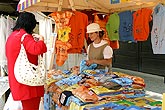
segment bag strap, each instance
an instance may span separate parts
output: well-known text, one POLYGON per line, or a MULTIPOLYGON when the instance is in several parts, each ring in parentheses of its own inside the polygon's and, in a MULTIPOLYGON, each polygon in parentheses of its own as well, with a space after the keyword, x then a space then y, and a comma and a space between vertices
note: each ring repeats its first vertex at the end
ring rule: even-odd
POLYGON ((29 35, 26 33, 22 35, 21 42, 22 43, 26 35, 29 35))
MULTIPOLYGON (((26 36, 27 35, 29 34, 26 33, 22 35, 21 40, 21 45, 23 41, 26 36)), ((39 59, 43 59, 43 58, 40 54, 39 57, 40 55, 39 59)))

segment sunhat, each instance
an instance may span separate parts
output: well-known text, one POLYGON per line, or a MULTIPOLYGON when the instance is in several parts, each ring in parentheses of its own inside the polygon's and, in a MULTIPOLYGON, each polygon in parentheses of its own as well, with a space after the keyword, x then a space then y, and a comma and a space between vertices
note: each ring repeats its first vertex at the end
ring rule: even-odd
POLYGON ((87 33, 91 33, 95 32, 102 31, 99 25, 100 24, 94 23, 92 23, 88 25, 87 28, 87 33))

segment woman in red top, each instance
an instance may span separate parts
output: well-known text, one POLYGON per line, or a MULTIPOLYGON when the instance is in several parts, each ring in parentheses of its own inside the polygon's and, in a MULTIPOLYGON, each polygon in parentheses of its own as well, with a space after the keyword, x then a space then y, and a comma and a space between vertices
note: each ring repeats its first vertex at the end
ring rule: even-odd
POLYGON ((25 48, 27 54, 28 60, 32 63, 36 65, 38 64, 38 55, 45 53, 47 50, 46 45, 44 42, 44 37, 36 34, 32 36, 33 29, 34 29, 36 25, 36 21, 35 17, 32 13, 26 12, 21 12, 19 16, 18 17, 15 27, 14 26, 13 31, 11 34, 8 38, 6 44, 6 53, 8 70, 8 74, 10 89, 14 100, 22 102, 23 110, 39 110, 39 106, 41 97, 43 97, 44 93, 44 86, 30 86, 19 83, 16 79, 14 75, 14 65, 18 55, 19 54, 21 45, 20 46, 21 41, 21 37, 26 33, 29 35, 26 35, 23 41, 23 44, 25 48), (35 40, 35 39, 37 36, 38 40, 35 40))

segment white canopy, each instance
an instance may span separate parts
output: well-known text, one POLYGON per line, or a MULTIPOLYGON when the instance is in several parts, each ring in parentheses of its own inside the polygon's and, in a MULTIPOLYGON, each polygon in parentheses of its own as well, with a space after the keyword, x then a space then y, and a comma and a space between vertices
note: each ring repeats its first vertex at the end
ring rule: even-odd
POLYGON ((18 5, 17 10, 20 11, 24 10, 29 11, 37 11, 50 12, 66 10, 70 9, 74 10, 78 10, 91 9, 101 12, 108 13, 116 11, 133 10, 135 10, 141 8, 152 8, 156 5, 161 2, 161 3, 165 3, 165 0, 21 0, 19 4, 18 5))

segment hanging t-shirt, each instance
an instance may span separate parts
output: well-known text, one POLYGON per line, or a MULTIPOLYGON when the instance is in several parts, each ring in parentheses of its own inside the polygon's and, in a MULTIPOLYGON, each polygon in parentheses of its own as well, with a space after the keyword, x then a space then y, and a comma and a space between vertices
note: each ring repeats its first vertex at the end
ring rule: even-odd
POLYGON ((132 30, 133 20, 133 16, 131 11, 123 11, 125 12, 121 12, 118 14, 120 19, 119 32, 119 40, 122 41, 130 41, 135 42, 134 38, 133 37, 132 30))
POLYGON ((70 20, 69 24, 71 28, 71 33, 69 33, 69 42, 72 46, 73 47, 69 49, 68 52, 69 53, 82 53, 83 48, 84 44, 85 38, 87 39, 88 38, 88 34, 86 32, 86 28, 88 24, 88 16, 84 13, 78 11, 74 11, 74 13, 70 20))
POLYGON ((106 29, 108 33, 108 35, 111 41, 118 40, 119 40, 119 26, 120 20, 119 22, 119 17, 118 13, 115 13, 111 14, 106 25, 106 29))
POLYGON ((149 23, 152 19, 151 14, 152 14, 152 10, 151 9, 143 8, 144 9, 140 9, 133 13, 133 35, 135 40, 138 41, 146 41, 148 39, 149 33, 149 23))
POLYGON ((162 4, 158 4, 154 9, 153 16, 153 25, 151 33, 151 40, 153 52, 155 54, 165 54, 165 30, 164 32, 165 28, 165 8, 162 4))
POLYGON ((70 11, 66 11, 64 12, 60 13, 62 12, 54 12, 49 15, 52 16, 53 19, 55 20, 57 29, 58 37, 57 39, 62 41, 63 42, 68 42, 69 38, 69 34, 71 30, 71 27, 69 25, 70 18, 71 18, 73 14, 74 13, 70 11))

